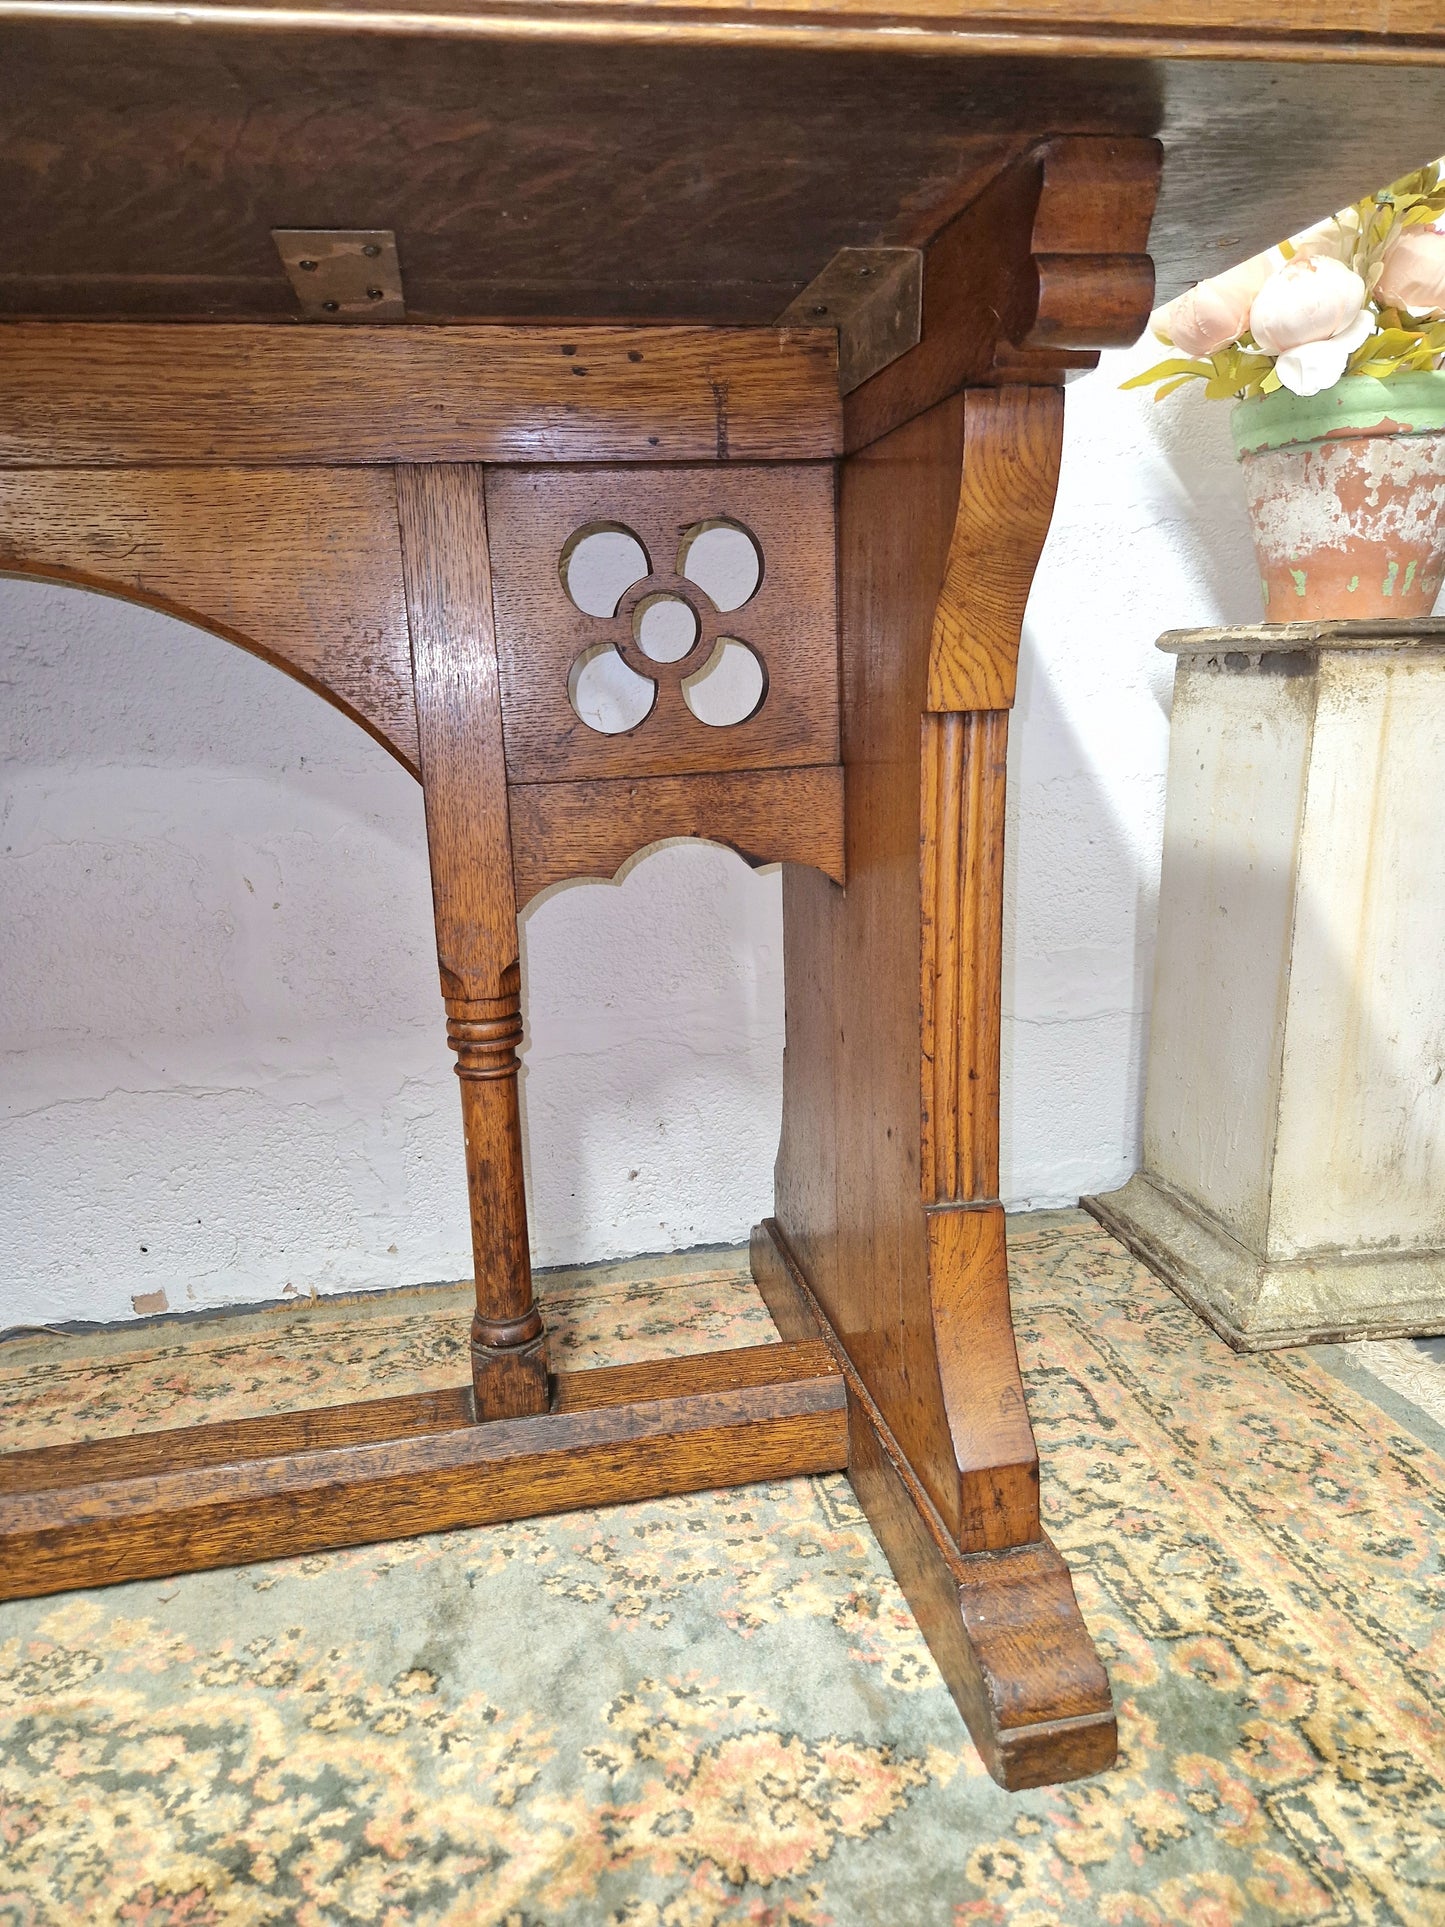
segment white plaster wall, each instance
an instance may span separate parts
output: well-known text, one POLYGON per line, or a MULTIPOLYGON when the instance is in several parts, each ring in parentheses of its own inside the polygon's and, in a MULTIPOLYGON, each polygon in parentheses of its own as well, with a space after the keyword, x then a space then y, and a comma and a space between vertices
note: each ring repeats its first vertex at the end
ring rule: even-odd
MULTIPOLYGON (((420 792, 383 751, 307 691, 228 645, 158 615, 50 584, 0 582, 0 1326, 158 1309, 173 1308, 462 1276, 469 1270, 456 1099, 434 974, 420 792)), ((1161 407, 1116 383, 1157 351, 1147 343, 1072 386, 1059 508, 1029 611, 1012 745, 1004 1084, 1004 1198, 1015 1205, 1050 1205, 1120 1184, 1137 1163, 1171 665, 1151 647, 1163 627, 1258 618, 1254 572, 1223 412, 1182 396, 1161 407)), ((710 846, 668 846, 635 863, 622 886, 563 885, 528 912, 523 942, 529 1032, 524 1088, 538 1264, 741 1239, 770 1202, 783 1036, 779 881, 710 846)))

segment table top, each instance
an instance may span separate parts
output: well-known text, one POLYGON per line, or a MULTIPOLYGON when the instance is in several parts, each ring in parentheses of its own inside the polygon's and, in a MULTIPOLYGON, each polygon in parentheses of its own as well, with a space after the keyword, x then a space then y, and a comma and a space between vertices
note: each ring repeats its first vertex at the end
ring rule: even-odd
POLYGON ((749 7, 725 0, 426 1, 364 7, 351 0, 216 0, 184 7, 144 0, 0 0, 0 60, 7 101, 0 132, 0 317, 294 320, 297 306, 270 237, 274 228, 386 228, 398 236, 409 321, 671 321, 768 326, 843 246, 923 245, 1012 158, 1044 134, 1158 134, 1166 148, 1164 187, 1152 237, 1162 297, 1435 156, 1445 120, 1445 36, 1422 0, 1380 0, 1364 24, 1356 0, 1182 0, 997 0, 985 16, 949 0, 905 0, 883 13, 859 0, 749 7))

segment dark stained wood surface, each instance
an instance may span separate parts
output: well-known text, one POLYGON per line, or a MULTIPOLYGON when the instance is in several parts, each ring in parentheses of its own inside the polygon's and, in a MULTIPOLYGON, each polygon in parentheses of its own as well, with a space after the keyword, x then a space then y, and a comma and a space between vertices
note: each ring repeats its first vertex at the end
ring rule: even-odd
POLYGON ((509 780, 514 784, 826 764, 838 758, 834 480, 831 466, 712 466, 702 469, 490 468, 485 486, 495 548, 494 581, 509 780), (758 590, 740 609, 713 614, 705 598, 692 594, 703 619, 697 661, 706 660, 713 636, 731 636, 748 643, 765 666, 768 692, 754 716, 732 727, 709 727, 688 711, 677 678, 698 663, 689 658, 674 665, 639 663, 658 682, 658 695, 650 714, 632 730, 609 737, 585 725, 568 699, 568 674, 576 658, 591 645, 629 641, 628 597, 615 618, 588 616, 573 605, 563 585, 559 564, 570 539, 588 527, 622 524, 639 538, 660 588, 688 591, 675 577, 682 538, 689 529, 716 519, 738 522, 752 534, 762 558, 758 590))
MULTIPOLYGON (((414 320, 626 318, 769 324, 841 246, 911 241, 980 184, 1021 139, 989 81, 945 63, 928 70, 844 55, 799 67, 768 49, 529 44, 522 40, 247 32, 10 21, 0 28, 8 107, 0 151, 0 311, 47 315, 293 319, 298 308, 269 236, 273 227, 387 226, 396 232, 409 316, 414 320)), ((1149 119, 1148 90, 1123 88, 1135 116, 1149 119)))
POLYGON ((554 1411, 481 1425, 465 1422, 464 1393, 441 1393, 0 1457, 0 1599, 218 1566, 684 1491, 841 1469, 847 1460, 843 1382, 825 1345, 774 1345, 559 1376, 554 1411))
POLYGON ((841 444, 835 336, 825 331, 667 329, 299 328, 13 324, 0 326, 0 466, 286 465, 530 461, 803 461, 831 456, 841 444))
POLYGON ((1440 148, 1444 38, 1425 5, 1282 4, 1264 17, 1242 0, 1194 0, 1190 7, 991 5, 985 22, 954 0, 924 0, 879 14, 874 6, 635 4, 537 7, 489 8, 428 4, 429 30, 408 32, 404 9, 371 11, 394 31, 361 31, 334 5, 335 31, 224 21, 226 8, 157 9, 150 20, 8 18, 0 26, 7 109, 0 132, 0 313, 288 320, 297 310, 269 236, 273 227, 387 226, 396 230, 412 319, 622 319, 768 323, 841 247, 924 243, 1024 144, 1046 134, 1160 135, 1171 157, 1153 246, 1164 296, 1420 164, 1440 148), (1238 37, 1211 43, 1216 21, 1238 37))
POLYGON ((313 470, 169 469, 0 472, 0 572, 49 577, 132 598, 210 629, 304 681, 359 722, 414 773, 417 763, 416 730, 393 481, 390 471, 313 470))
POLYGON ((629 857, 649 844, 670 837, 698 837, 728 845, 753 865, 781 862, 810 865, 843 882, 843 772, 837 765, 812 768, 513 786, 509 793, 514 874, 519 907, 552 884, 574 877, 612 878, 629 857))

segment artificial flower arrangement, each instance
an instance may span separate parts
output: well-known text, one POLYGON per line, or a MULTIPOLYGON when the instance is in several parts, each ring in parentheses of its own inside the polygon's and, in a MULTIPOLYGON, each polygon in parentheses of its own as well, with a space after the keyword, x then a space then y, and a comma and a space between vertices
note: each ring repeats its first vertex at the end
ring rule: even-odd
POLYGON ((1155 313, 1152 330, 1167 345, 1185 351, 1122 384, 1128 389, 1158 382, 1157 400, 1196 379, 1211 399, 1247 399, 1285 389, 1302 398, 1318 394, 1349 374, 1385 379, 1403 371, 1433 371, 1445 364, 1445 234, 1436 225, 1445 214, 1445 161, 1437 161, 1282 244, 1192 288, 1155 313))

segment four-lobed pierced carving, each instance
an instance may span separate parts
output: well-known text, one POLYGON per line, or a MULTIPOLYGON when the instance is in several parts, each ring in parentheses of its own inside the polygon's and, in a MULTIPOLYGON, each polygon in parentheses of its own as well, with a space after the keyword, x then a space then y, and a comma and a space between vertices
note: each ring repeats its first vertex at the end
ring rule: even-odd
POLYGON ((628 733, 649 719, 664 689, 673 689, 698 722, 723 729, 755 716, 768 695, 768 670, 756 645, 728 632, 724 618, 751 602, 763 579, 763 553, 750 531, 734 519, 714 518, 684 530, 672 572, 655 568, 640 538, 623 523, 588 524, 574 531, 560 553, 559 574, 570 603, 600 627, 569 665, 568 698, 582 723, 606 736, 628 733))

